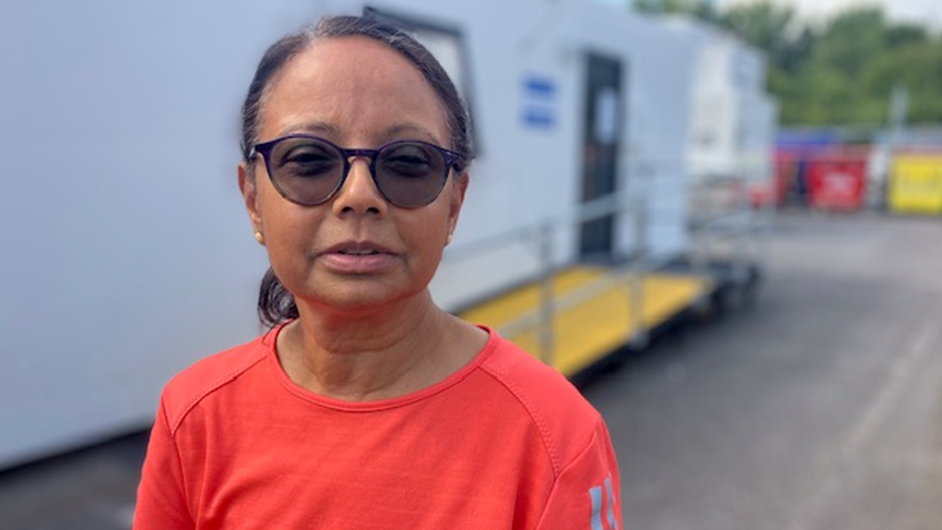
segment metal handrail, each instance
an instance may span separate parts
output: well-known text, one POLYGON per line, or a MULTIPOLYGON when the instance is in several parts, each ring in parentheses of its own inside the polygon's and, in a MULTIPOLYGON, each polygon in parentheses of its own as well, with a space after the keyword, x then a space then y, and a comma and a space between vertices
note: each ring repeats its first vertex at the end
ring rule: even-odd
MULTIPOLYGON (((625 283, 629 305, 634 308, 642 308, 645 296, 643 278, 644 273, 664 266, 674 258, 655 256, 647 244, 646 238, 652 210, 642 185, 641 190, 617 193, 577 206, 575 210, 474 240, 449 249, 443 258, 447 262, 454 262, 494 248, 500 248, 523 241, 536 242, 539 255, 539 306, 520 315, 498 327, 498 332, 511 337, 537 328, 540 358, 552 365, 555 347, 553 320, 556 314, 581 304, 621 283, 625 283), (555 273, 553 242, 556 231, 612 214, 634 215, 635 249, 632 256, 620 265, 579 287, 557 296, 551 284, 555 273)), ((741 197, 736 210, 691 227, 691 262, 697 276, 708 277, 704 249, 709 240, 733 239, 732 264, 736 281, 743 281, 748 237, 756 235, 761 225, 756 222, 758 218, 741 197)), ((647 341, 649 331, 643 319, 638 317, 631 341, 643 344, 647 341)))
MULTIPOLYGON (((643 262, 647 252, 642 242, 647 225, 636 217, 635 225, 642 235, 636 236, 638 250, 631 260, 578 288, 558 296, 554 293, 552 282, 555 271, 552 242, 557 229, 576 225, 608 215, 632 213, 639 217, 645 215, 644 201, 636 199, 630 194, 622 192, 610 195, 581 205, 574 211, 463 244, 449 251, 446 258, 450 262, 469 256, 476 256, 485 250, 518 242, 524 239, 538 242, 540 257, 540 302, 538 307, 522 314, 500 326, 497 331, 502 334, 513 336, 536 328, 538 332, 539 353, 542 360, 552 365, 554 349, 553 319, 557 313, 578 305, 605 291, 613 285, 643 273, 638 266, 643 262)), ((643 288, 639 281, 629 289, 632 307, 640 307, 643 288)), ((637 335, 646 335, 646 330, 639 330, 637 335)))
POLYGON ((499 247, 509 242, 516 242, 523 239, 532 241, 537 237, 549 226, 553 227, 574 225, 599 218, 609 214, 626 212, 625 204, 630 200, 630 194, 622 192, 614 194, 579 205, 576 211, 546 218, 501 232, 463 243, 452 248, 447 249, 443 257, 446 262, 459 260, 469 255, 476 255, 483 250, 493 247, 499 247))

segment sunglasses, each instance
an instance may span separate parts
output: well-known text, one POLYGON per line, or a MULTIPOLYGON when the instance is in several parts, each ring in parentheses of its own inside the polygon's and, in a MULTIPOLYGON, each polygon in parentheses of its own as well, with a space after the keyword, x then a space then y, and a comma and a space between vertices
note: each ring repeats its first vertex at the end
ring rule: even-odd
POLYGON ((268 142, 256 144, 250 154, 250 161, 255 153, 261 154, 273 185, 285 199, 300 205, 313 206, 327 202, 341 189, 350 170, 352 157, 367 157, 372 178, 378 190, 389 203, 404 208, 418 208, 429 204, 437 198, 444 186, 450 171, 460 159, 460 154, 426 142, 408 140, 391 142, 376 149, 344 149, 322 138, 298 134, 281 137, 268 142))

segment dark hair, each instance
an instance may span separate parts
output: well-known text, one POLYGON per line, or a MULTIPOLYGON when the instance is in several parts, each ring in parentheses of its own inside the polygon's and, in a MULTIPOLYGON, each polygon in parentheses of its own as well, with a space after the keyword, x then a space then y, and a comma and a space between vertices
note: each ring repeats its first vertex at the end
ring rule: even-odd
MULTIPOLYGON (((461 154, 455 165, 456 172, 462 172, 474 157, 470 131, 470 120, 467 110, 454 85, 444 69, 429 51, 409 34, 398 28, 368 17, 339 16, 322 19, 317 25, 283 37, 267 49, 257 68, 242 108, 242 130, 241 149, 250 174, 254 174, 254 159, 250 159, 252 148, 258 141, 259 119, 267 89, 274 78, 290 60, 317 40, 350 36, 363 36, 382 43, 401 54, 417 68, 439 97, 444 107, 451 136, 449 148, 461 154)), ((258 303, 258 315, 263 324, 274 326, 286 320, 298 317, 298 309, 293 297, 280 282, 270 267, 261 281, 258 303)))

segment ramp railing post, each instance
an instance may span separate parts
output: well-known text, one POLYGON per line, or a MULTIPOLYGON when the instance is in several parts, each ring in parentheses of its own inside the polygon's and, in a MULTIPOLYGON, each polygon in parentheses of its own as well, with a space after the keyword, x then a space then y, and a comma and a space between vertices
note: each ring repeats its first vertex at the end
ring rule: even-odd
POLYGON ((768 270, 771 250, 771 237, 774 231, 776 210, 774 204, 769 204, 764 206, 760 211, 756 218, 756 225, 754 231, 754 244, 755 252, 752 262, 758 272, 768 270))
POLYGON ((732 258, 732 269, 734 283, 738 291, 744 288, 748 278, 747 265, 748 242, 752 221, 746 180, 740 175, 740 184, 737 188, 736 207, 738 222, 734 224, 732 258))
POLYGON ((553 227, 551 222, 547 221, 540 225, 538 232, 540 255, 541 278, 539 291, 540 307, 540 323, 538 329, 538 338, 540 359, 547 364, 552 366, 554 354, 554 316, 555 310, 554 305, 553 278, 554 274, 553 255, 553 227))
MULTIPOLYGON (((694 203, 694 217, 688 222, 690 242, 690 267, 696 278, 703 280, 709 277, 709 244, 711 219, 707 207, 708 201, 704 200, 703 195, 709 192, 708 185, 701 180, 695 184, 693 192, 695 201, 700 200, 703 204, 694 203), (704 213, 700 210, 707 211, 704 213)), ((708 300, 702 293, 694 302, 694 307, 699 311, 703 311, 707 308, 708 300)))
POLYGON ((648 331, 644 319, 645 295, 644 291, 645 261, 648 250, 647 246, 648 228, 648 216, 646 200, 642 194, 633 200, 632 208, 634 215, 634 230, 635 254, 632 258, 631 271, 629 275, 628 286, 629 313, 633 320, 633 327, 630 342, 631 346, 641 349, 648 344, 648 331))

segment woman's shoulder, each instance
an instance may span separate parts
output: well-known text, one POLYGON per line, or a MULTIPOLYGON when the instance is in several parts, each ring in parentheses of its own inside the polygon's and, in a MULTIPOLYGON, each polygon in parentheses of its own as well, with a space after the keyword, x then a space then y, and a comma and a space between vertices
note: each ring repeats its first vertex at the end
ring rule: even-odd
POLYGON ((564 376, 553 368, 538 360, 513 343, 495 334, 494 349, 481 365, 481 369, 488 373, 505 388, 512 398, 524 408, 541 433, 548 447, 556 447, 561 455, 583 449, 594 435, 602 421, 600 414, 564 376))
POLYGON ((267 342, 273 339, 271 334, 265 334, 251 341, 211 355, 200 360, 175 375, 164 388, 161 399, 162 406, 173 431, 173 426, 178 425, 189 411, 207 397, 238 378, 266 357, 267 342))
POLYGON ((513 392, 525 395, 528 401, 562 406, 593 416, 598 414, 568 379, 555 369, 542 362, 512 342, 494 333, 491 355, 490 353, 482 364, 482 368, 500 381, 513 392))

